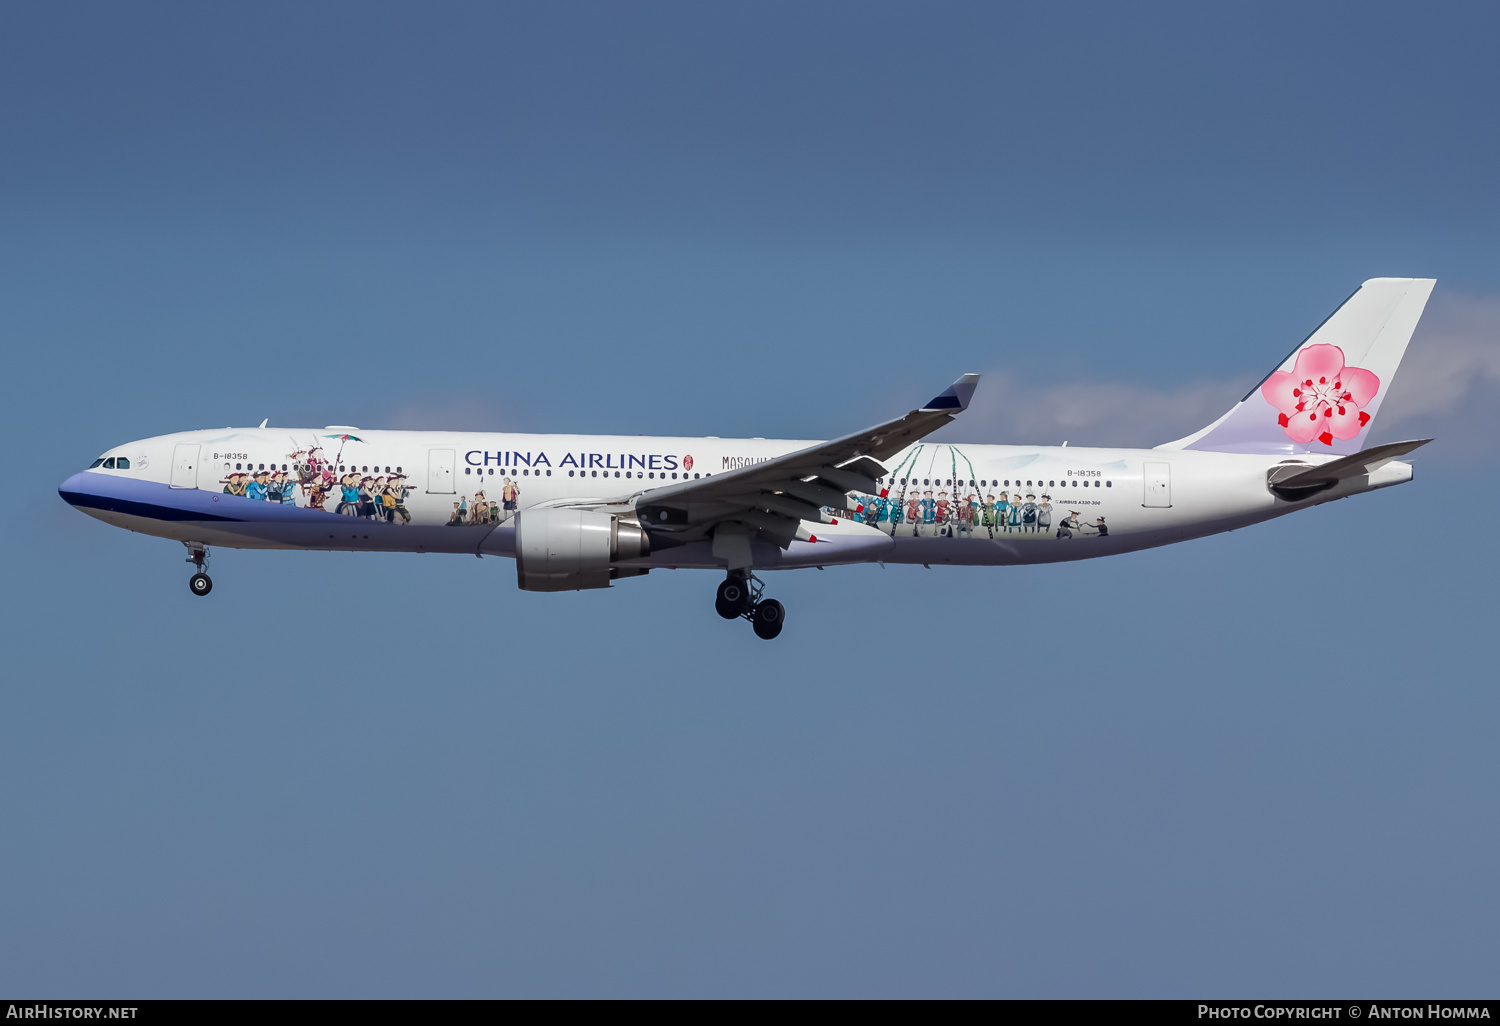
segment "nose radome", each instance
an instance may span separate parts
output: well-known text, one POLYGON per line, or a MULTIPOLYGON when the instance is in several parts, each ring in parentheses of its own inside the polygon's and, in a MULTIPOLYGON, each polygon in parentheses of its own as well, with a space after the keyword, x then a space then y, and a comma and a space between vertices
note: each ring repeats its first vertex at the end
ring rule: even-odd
POLYGON ((61 483, 58 490, 61 497, 67 502, 76 505, 72 496, 79 496, 88 494, 89 489, 86 479, 86 472, 78 472, 71 476, 61 483))

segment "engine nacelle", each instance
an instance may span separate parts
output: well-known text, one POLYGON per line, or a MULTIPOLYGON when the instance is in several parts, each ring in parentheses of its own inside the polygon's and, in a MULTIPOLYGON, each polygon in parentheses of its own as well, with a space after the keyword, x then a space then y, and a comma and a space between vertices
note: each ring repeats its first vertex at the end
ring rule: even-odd
POLYGON ((535 508, 520 512, 516 517, 515 544, 518 587, 528 591, 567 591, 609 587, 613 578, 642 575, 648 571, 643 568, 625 568, 614 565, 620 560, 639 558, 649 554, 649 539, 638 525, 607 513, 565 508, 535 508))

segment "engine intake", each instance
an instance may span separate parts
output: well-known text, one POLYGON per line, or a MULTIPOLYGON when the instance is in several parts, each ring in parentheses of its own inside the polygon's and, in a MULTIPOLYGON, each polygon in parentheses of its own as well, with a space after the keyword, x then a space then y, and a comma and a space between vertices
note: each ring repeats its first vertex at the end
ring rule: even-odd
POLYGON ((516 564, 519 589, 530 591, 568 591, 610 587, 611 579, 646 574, 646 569, 615 566, 618 561, 639 558, 650 553, 649 539, 639 525, 610 514, 578 509, 542 508, 522 511, 516 518, 516 564))

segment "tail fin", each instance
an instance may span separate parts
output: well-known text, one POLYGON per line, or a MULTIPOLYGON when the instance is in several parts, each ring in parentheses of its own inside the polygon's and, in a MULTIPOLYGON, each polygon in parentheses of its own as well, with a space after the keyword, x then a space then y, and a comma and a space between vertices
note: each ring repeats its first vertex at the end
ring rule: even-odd
POLYGON ((1365 283, 1238 404, 1215 422, 1191 435, 1156 448, 1278 455, 1313 454, 1348 455, 1359 452, 1435 284, 1435 279, 1375 278, 1365 283))

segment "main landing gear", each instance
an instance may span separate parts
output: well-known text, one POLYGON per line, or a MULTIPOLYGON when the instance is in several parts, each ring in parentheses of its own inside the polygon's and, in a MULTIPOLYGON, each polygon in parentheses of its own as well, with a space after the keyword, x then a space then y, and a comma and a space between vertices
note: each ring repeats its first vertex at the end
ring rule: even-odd
POLYGON ((191 553, 185 561, 194 564, 198 571, 192 575, 189 582, 190 589, 194 595, 203 596, 208 595, 212 588, 212 582, 206 571, 208 559, 208 552, 206 547, 192 543, 186 543, 191 553))
POLYGON ((778 636, 784 623, 785 608, 778 600, 762 598, 764 583, 747 571, 732 571, 717 589, 715 607, 719 615, 725 619, 744 618, 750 620, 755 634, 762 639, 770 640, 778 636))

